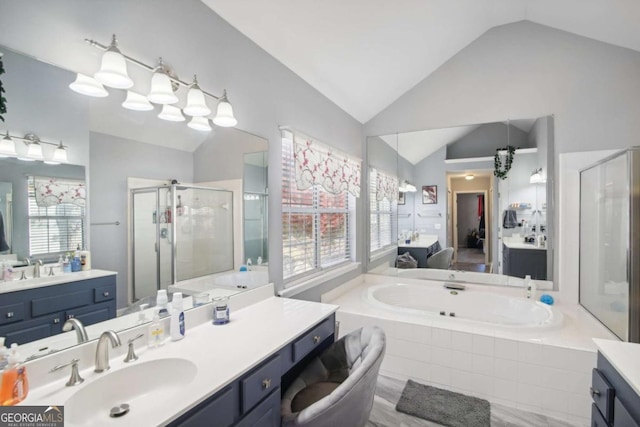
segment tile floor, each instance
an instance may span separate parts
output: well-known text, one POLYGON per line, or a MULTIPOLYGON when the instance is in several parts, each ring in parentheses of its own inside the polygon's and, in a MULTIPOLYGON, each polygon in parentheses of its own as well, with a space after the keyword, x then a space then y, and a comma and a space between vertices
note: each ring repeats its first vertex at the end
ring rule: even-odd
MULTIPOLYGON (((400 397, 406 381, 404 381, 380 375, 377 382, 376 393, 372 410, 367 427, 418 427, 427 426, 431 427, 440 426, 439 424, 418 418, 396 411, 395 406, 400 397)), ((558 420, 542 415, 515 409, 491 403, 491 427, 577 427, 577 425, 558 420)))

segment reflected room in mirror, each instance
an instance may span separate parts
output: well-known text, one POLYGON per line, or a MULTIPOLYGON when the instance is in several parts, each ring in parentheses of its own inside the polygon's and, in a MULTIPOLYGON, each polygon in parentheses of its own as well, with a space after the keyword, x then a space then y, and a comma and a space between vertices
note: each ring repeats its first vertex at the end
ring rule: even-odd
POLYGON ((525 119, 370 137, 367 141, 370 211, 369 272, 407 277, 443 280, 466 280, 480 283, 521 285, 526 275, 536 280, 553 281, 553 193, 553 118, 549 116, 535 119, 525 119), (387 182, 392 182, 402 194, 403 203, 390 191, 384 191, 387 182))
MULTIPOLYGON (((74 318, 85 325, 89 341, 106 329, 122 330, 151 320, 158 290, 184 293, 187 308, 193 295, 212 297, 230 295, 268 283, 267 178, 266 156, 268 141, 238 129, 213 126, 199 130, 182 123, 159 119, 160 106, 151 104, 147 112, 122 108, 129 95, 126 90, 107 88, 107 97, 88 97, 72 91, 69 86, 76 78, 76 73, 39 61, 29 56, 1 46, 6 73, 1 76, 8 108, 0 133, 13 137, 10 151, 7 140, 0 144, 0 261, 0 293, 11 319, 0 324, 0 336, 25 346, 23 357, 37 357, 66 348, 80 341, 68 319, 74 318), (38 178, 55 179, 71 192, 76 184, 82 184, 86 198, 81 206, 63 200, 41 207, 35 197, 38 178), (30 161, 32 140, 27 134, 37 135, 42 154, 38 161, 30 161), (48 164, 59 145, 65 149, 65 158, 58 164, 48 164), (78 252, 77 273, 73 259, 78 252)), ((151 75, 140 69, 130 70, 137 91, 148 94, 151 75)), ((179 108, 186 104, 186 89, 176 91, 179 108)))

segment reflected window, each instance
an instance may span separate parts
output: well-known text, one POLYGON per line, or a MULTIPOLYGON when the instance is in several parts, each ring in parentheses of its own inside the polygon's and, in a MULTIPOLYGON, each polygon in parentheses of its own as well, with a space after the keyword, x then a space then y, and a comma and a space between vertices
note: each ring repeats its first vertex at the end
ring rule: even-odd
POLYGON ((396 228, 397 196, 398 192, 397 178, 376 169, 370 167, 369 172, 369 190, 370 212, 370 253, 374 253, 389 248, 396 243, 393 232, 396 228))
POLYGON ((85 247, 85 189, 84 182, 76 181, 68 181, 52 178, 28 177, 27 189, 28 193, 29 251, 29 255, 47 255, 75 251, 78 246, 85 247))
POLYGON ((346 191, 333 195, 317 184, 305 190, 298 190, 295 178, 293 144, 291 140, 283 139, 282 217, 283 225, 283 265, 284 279, 288 281, 305 274, 336 266, 352 259, 352 230, 355 225, 353 219, 353 211, 355 207, 355 198, 346 191))

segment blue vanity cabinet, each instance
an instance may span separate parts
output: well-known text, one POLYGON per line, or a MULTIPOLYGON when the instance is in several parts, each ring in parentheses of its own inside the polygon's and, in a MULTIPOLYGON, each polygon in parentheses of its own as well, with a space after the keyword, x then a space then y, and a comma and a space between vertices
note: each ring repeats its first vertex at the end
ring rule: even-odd
POLYGON ((592 383, 590 391, 593 401, 591 427, 640 427, 640 397, 602 353, 598 351, 597 367, 592 372, 592 383))
POLYGON ((61 333, 64 322, 70 318, 78 318, 85 326, 116 317, 116 274, 106 276, 4 293, 0 294, 0 336, 5 336, 7 345, 14 343, 22 344, 61 333))
POLYGON ((196 427, 206 425, 221 427, 279 427, 281 423, 280 416, 281 393, 286 389, 289 378, 304 368, 308 360, 314 357, 334 342, 335 316, 332 314, 297 337, 257 366, 176 420, 170 423, 170 427, 196 427))

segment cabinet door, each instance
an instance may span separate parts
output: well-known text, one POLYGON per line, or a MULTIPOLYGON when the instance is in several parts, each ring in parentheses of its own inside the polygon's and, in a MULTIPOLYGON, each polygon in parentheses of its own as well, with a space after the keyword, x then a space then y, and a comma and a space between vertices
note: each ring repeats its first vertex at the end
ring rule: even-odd
POLYGON ((278 388, 273 391, 269 397, 242 418, 236 427, 279 427, 281 423, 280 416, 280 388, 278 388))
POLYGON ((169 425, 172 427, 195 427, 206 426, 227 427, 233 424, 236 418, 238 411, 238 389, 235 384, 218 393, 189 412, 179 419, 169 425))
POLYGON ((65 313, 65 319, 76 318, 82 322, 86 326, 110 319, 110 318, 115 317, 115 314, 111 303, 101 303, 79 308, 68 310, 65 313))
MULTIPOLYGON (((22 344, 51 336, 61 332, 63 315, 61 312, 46 316, 32 320, 15 323, 4 327, 0 327, 0 336, 6 337, 6 345, 8 346, 14 343, 22 344)), ((24 358, 30 355, 23 355, 24 358)))

